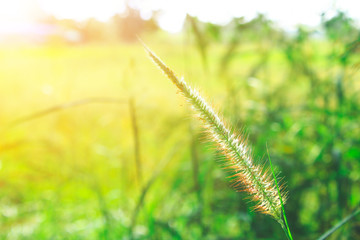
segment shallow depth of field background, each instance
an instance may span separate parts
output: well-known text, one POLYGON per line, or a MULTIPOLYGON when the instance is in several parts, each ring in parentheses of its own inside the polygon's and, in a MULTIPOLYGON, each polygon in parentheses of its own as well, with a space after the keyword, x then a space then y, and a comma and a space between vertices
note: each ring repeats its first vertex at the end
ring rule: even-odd
MULTIPOLYGON (((0 239, 285 239, 282 229, 272 218, 253 211, 246 194, 233 191, 219 160, 219 154, 213 145, 207 142, 198 119, 194 118, 190 108, 170 82, 150 60, 137 39, 137 35, 185 80, 200 91, 224 117, 229 125, 248 134, 256 159, 267 165, 267 147, 273 163, 288 186, 289 197, 285 207, 294 239, 315 239, 357 208, 360 202, 360 26, 343 11, 324 17, 318 27, 299 26, 296 31, 288 31, 280 28, 263 14, 251 20, 235 18, 224 26, 199 21, 196 17, 187 16, 181 33, 171 34, 158 27, 155 14, 148 20, 141 19, 138 11, 128 6, 124 13, 113 17, 106 23, 93 19, 78 22, 48 16, 40 18, 26 30, 20 28, 0 35, 0 239)), ((360 218, 356 216, 328 239, 360 239, 360 218)))

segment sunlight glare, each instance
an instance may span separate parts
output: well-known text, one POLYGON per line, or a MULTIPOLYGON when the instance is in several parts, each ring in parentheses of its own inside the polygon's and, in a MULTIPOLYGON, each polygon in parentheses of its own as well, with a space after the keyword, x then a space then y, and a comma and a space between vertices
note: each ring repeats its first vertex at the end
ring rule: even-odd
POLYGON ((36 0, 15 0, 11 1, 5 1, 1 3, 0 4, 0 23, 12 22, 27 21, 32 18, 36 17, 37 12, 38 13, 39 9, 36 4, 36 0))
POLYGON ((274 21, 278 26, 287 30, 294 29, 297 25, 302 24, 310 26, 316 26, 321 22, 321 13, 332 14, 337 9, 344 11, 356 21, 360 21, 356 9, 360 9, 360 2, 348 0, 341 1, 323 0, 314 1, 310 0, 296 1, 276 0, 270 1, 254 0, 250 2, 242 0, 224 0, 220 1, 210 0, 199 0, 195 1, 191 0, 174 1, 162 0, 53 0, 14 0, 10 1, 4 1, 0 6, 0 25, 6 26, 6 23, 32 21, 38 17, 42 17, 48 15, 53 15, 57 18, 62 19, 73 19, 79 21, 83 21, 90 18, 95 18, 100 21, 107 21, 115 14, 124 13, 126 3, 140 11, 141 16, 145 19, 149 19, 155 10, 158 14, 157 19, 160 27, 165 30, 171 32, 180 32, 187 13, 191 15, 199 18, 199 20, 219 24, 225 24, 230 21, 233 17, 244 17, 247 21, 253 19, 259 13, 265 14, 265 16, 274 21))
POLYGON ((47 12, 52 14, 56 17, 62 19, 73 19, 78 21, 82 21, 91 18, 95 18, 100 21, 106 21, 114 15, 123 12, 125 9, 125 0, 101 0, 103 1, 95 0, 76 0, 78 1, 70 0, 61 0, 63 1, 55 0, 39 0, 41 7, 47 12))

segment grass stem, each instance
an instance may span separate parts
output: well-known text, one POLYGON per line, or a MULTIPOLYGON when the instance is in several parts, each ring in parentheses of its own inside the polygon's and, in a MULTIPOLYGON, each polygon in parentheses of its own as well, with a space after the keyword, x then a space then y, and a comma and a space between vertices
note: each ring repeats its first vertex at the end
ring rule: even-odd
POLYGON ((136 114, 136 110, 133 98, 130 98, 129 103, 129 108, 131 119, 132 128, 133 132, 134 142, 134 154, 136 170, 137 174, 138 183, 141 187, 142 183, 142 163, 140 153, 140 148, 139 131, 137 118, 136 114))
POLYGON ((272 164, 268 148, 266 145, 267 149, 267 153, 271 170, 273 174, 274 180, 278 191, 279 197, 281 204, 282 211, 283 217, 283 221, 282 218, 280 222, 279 222, 286 235, 289 240, 293 240, 291 232, 289 227, 288 224, 285 212, 284 205, 280 189, 278 183, 276 175, 273 167, 272 164), (285 229, 284 223, 285 222, 286 227, 285 229))
POLYGON ((360 208, 358 208, 349 215, 336 224, 335 226, 330 229, 318 238, 318 240, 323 240, 330 236, 333 233, 338 229, 344 225, 346 223, 353 218, 358 214, 360 213, 360 208))

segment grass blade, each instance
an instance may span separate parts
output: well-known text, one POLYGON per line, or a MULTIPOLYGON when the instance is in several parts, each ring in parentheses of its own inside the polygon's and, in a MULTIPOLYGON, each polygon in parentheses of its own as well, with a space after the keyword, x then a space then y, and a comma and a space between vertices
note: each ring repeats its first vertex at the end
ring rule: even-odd
POLYGON ((51 107, 41 111, 36 112, 24 117, 17 119, 10 123, 10 127, 13 127, 24 123, 35 119, 40 118, 59 111, 66 109, 83 105, 91 104, 96 103, 108 103, 121 104, 126 103, 125 99, 112 98, 104 97, 95 97, 93 98, 87 98, 58 105, 51 107))
POLYGON ((273 167, 272 164, 268 148, 267 146, 267 153, 269 161, 271 171, 272 171, 274 179, 278 192, 281 205, 282 212, 284 221, 286 226, 286 230, 283 222, 280 222, 280 224, 282 227, 285 233, 288 238, 288 239, 293 240, 291 232, 289 227, 288 224, 284 207, 284 205, 280 189, 280 187, 279 187, 275 172, 273 167))
POLYGON ((360 213, 360 208, 357 209, 349 215, 336 224, 335 226, 330 229, 318 238, 318 240, 323 240, 330 236, 333 233, 338 229, 344 225, 346 223, 353 218, 358 214, 360 213))
POLYGON ((137 175, 138 183, 141 188, 142 184, 142 164, 140 152, 140 143, 139 130, 136 112, 136 110, 133 98, 130 98, 129 103, 129 108, 131 119, 131 123, 133 132, 134 144, 134 154, 136 170, 137 175))

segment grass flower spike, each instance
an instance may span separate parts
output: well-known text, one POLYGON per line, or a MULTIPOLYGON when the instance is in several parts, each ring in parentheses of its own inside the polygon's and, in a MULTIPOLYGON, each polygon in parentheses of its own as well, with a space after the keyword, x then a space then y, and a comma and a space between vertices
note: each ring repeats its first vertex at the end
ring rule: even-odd
MULTIPOLYGON (((188 101, 203 122, 210 138, 224 154, 226 168, 231 169, 232 175, 233 187, 237 190, 248 192, 256 203, 256 210, 272 216, 276 220, 283 226, 281 203, 279 193, 270 172, 265 170, 263 166, 258 166, 254 163, 250 147, 247 144, 247 140, 245 136, 236 133, 226 126, 224 122, 220 117, 199 94, 196 90, 190 87, 182 78, 178 78, 174 72, 158 57, 148 48, 144 46, 150 57, 155 63, 177 87, 188 101)), ((285 198, 283 189, 281 195, 285 198)))

